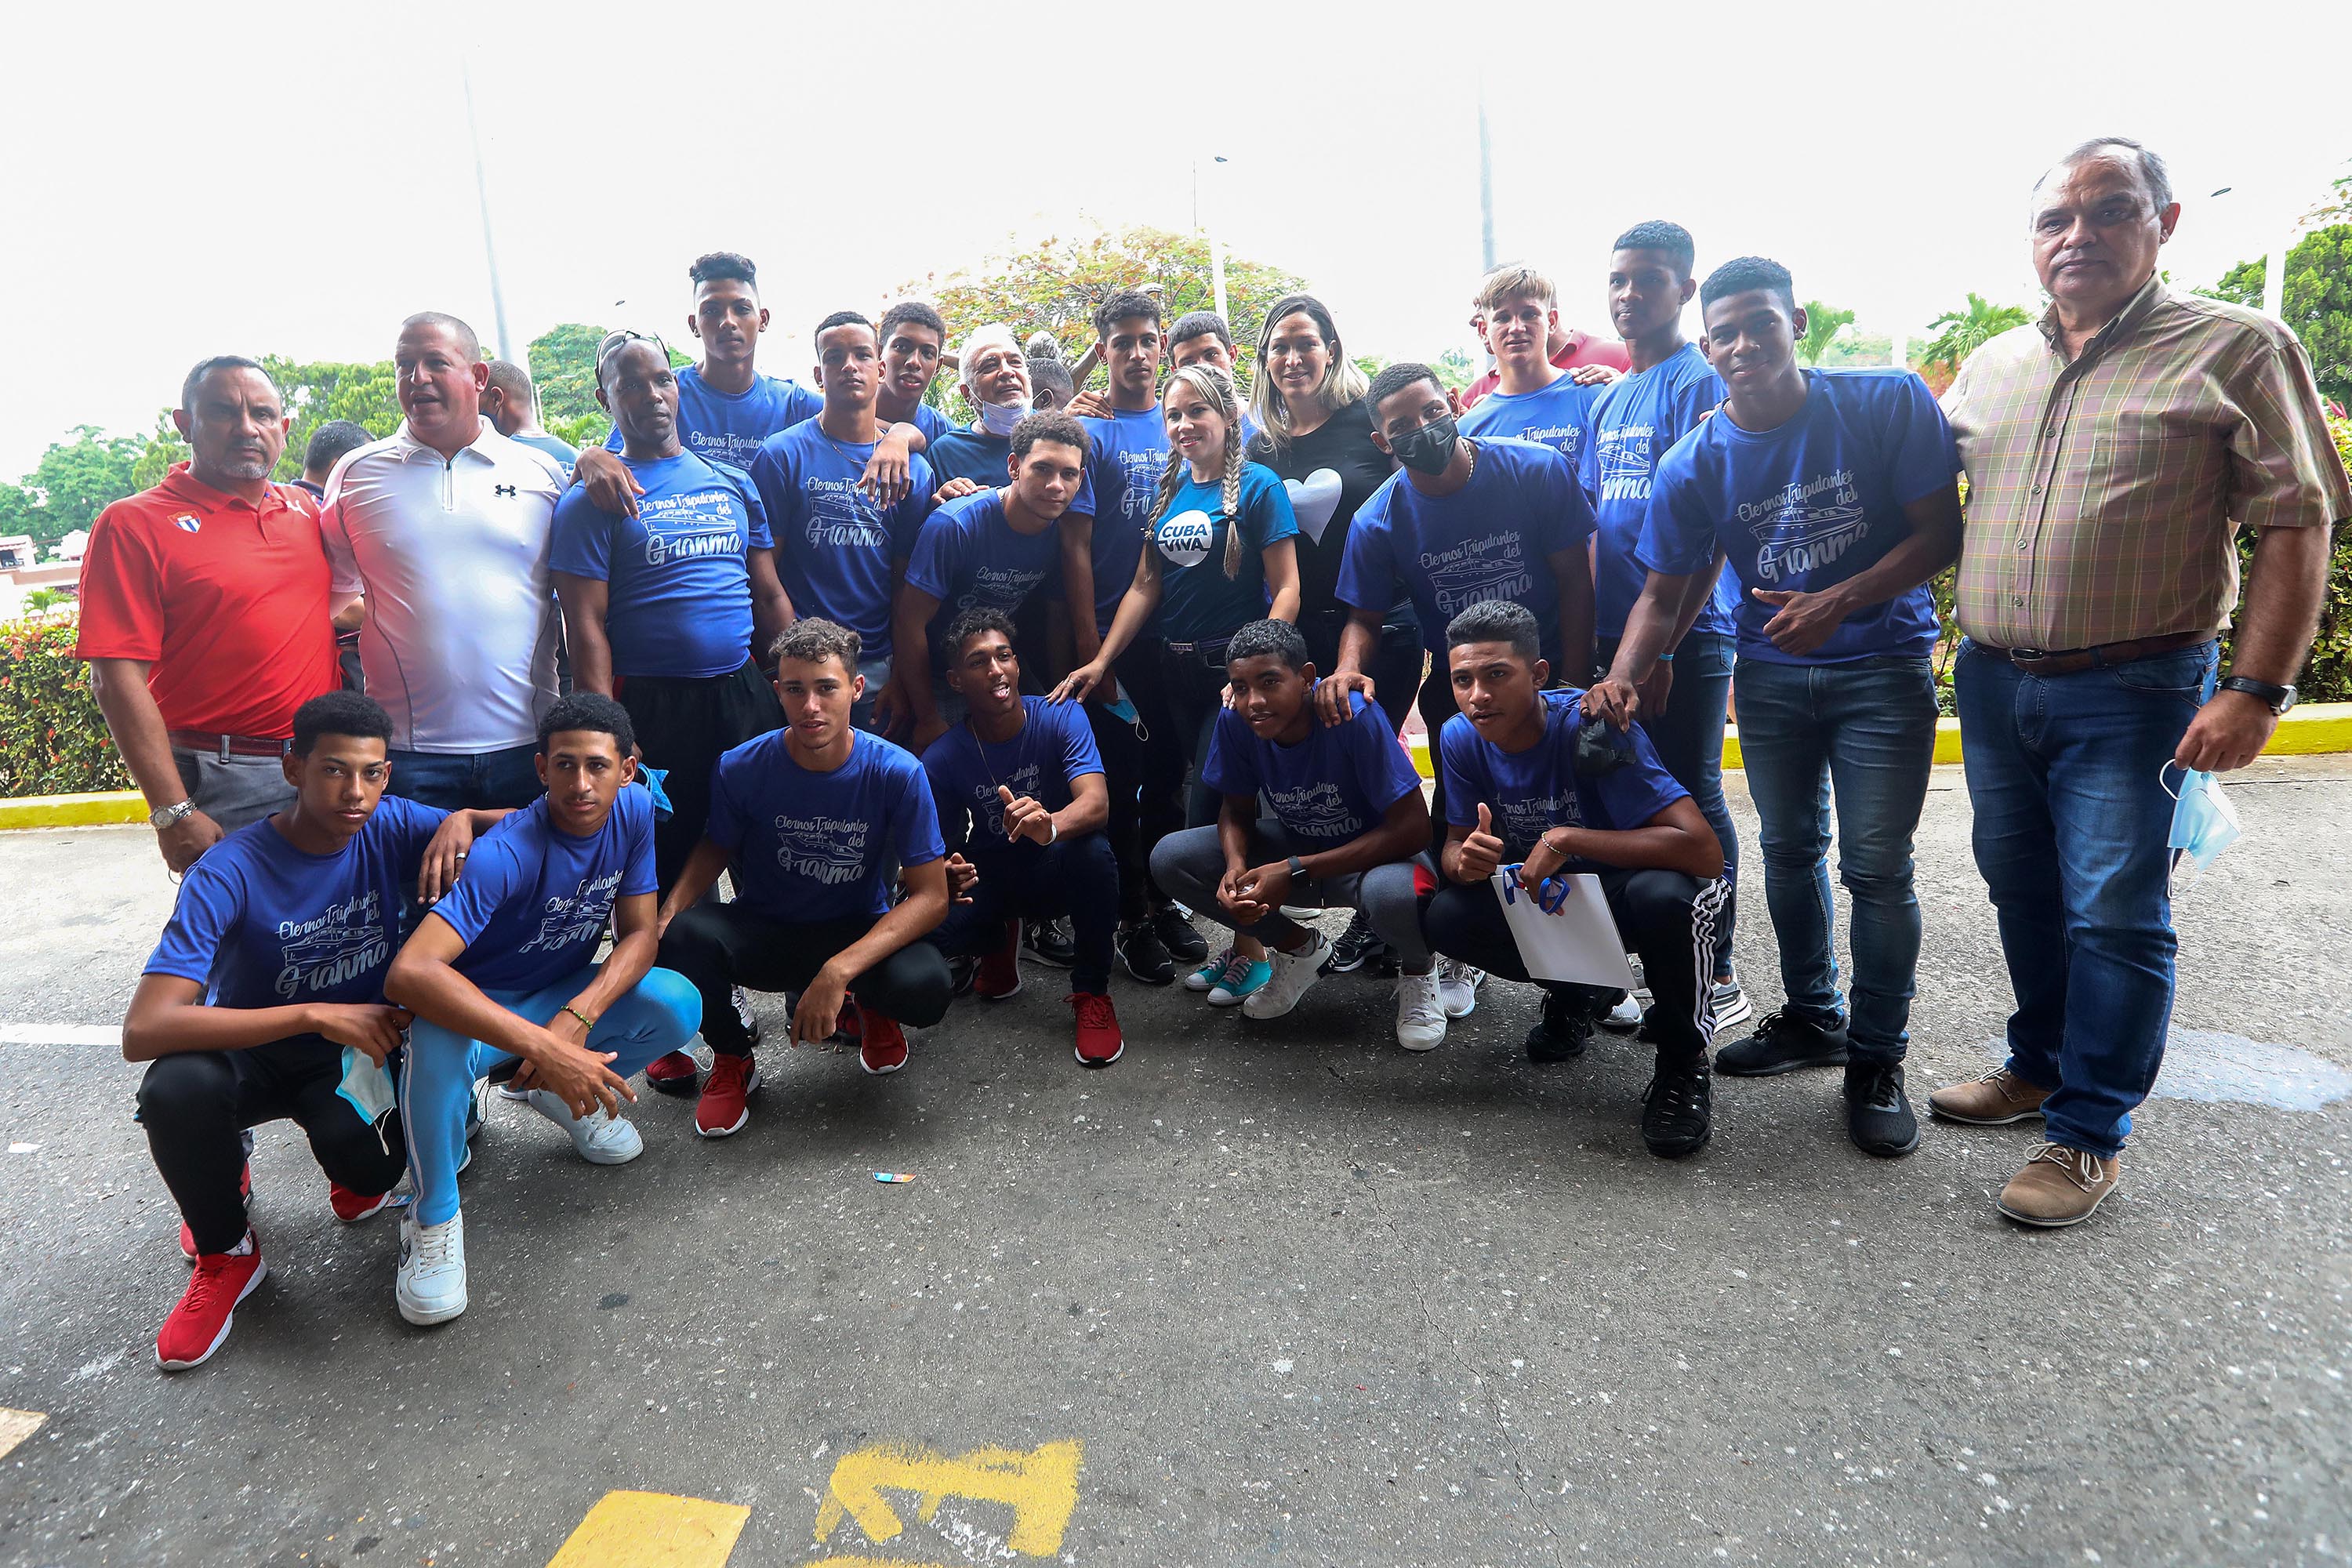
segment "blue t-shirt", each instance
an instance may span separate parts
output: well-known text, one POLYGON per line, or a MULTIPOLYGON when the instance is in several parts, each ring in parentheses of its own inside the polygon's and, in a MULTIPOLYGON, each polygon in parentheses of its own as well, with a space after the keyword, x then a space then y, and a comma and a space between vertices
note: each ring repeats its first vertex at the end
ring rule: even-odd
POLYGON ((1351 721, 1331 727, 1311 713, 1307 737, 1293 746, 1258 736, 1240 712, 1227 707, 1217 714, 1202 779, 1208 787, 1224 795, 1263 796, 1288 832, 1329 849, 1355 839, 1381 825, 1388 807, 1421 787, 1420 778, 1381 710, 1350 692, 1351 721))
POLYGON ((542 452, 559 466, 564 481, 568 484, 572 480, 578 453, 575 447, 551 434, 542 432, 534 434, 520 434, 509 438, 542 452))
POLYGON ((930 791, 921 763, 904 749, 871 734, 855 733, 849 757, 832 772, 811 772, 794 761, 781 730, 743 743, 721 755, 713 775, 706 837, 729 851, 738 902, 764 919, 787 923, 807 923, 857 915, 881 915, 890 908, 888 871, 893 865, 914 867, 942 858, 945 853, 930 791))
POLYGON ((1679 575, 1706 564, 1719 546, 1727 552, 1726 576, 1738 582, 1738 646, 1741 657, 1790 665, 1839 664, 1889 654, 1927 654, 1936 644, 1939 629, 1929 590, 1924 583, 1885 603, 1862 607, 1839 625, 1819 648, 1802 657, 1782 653, 1762 633, 1777 608, 1754 598, 1750 590, 1815 592, 1833 586, 1873 566, 1912 532, 1904 507, 1950 486, 1960 468, 1954 438, 1937 403, 1918 376, 1906 369, 1871 369, 1840 372, 1806 371, 1807 396, 1795 416, 1770 432, 1748 432, 1723 411, 1681 440, 1660 462, 1636 558, 1645 568, 1679 575))
POLYGON ((648 789, 635 784, 622 788, 599 831, 583 838, 561 831, 549 819, 546 796, 508 816, 475 844, 457 887, 430 911, 446 921, 467 945, 452 966, 484 992, 532 993, 545 988, 590 965, 618 899, 657 891, 654 856, 654 805, 648 789))
POLYGON ((1269 602, 1262 553, 1268 545, 1297 537, 1298 531, 1289 496, 1282 480, 1263 464, 1244 463, 1239 479, 1236 512, 1242 544, 1234 575, 1226 575, 1225 558, 1230 521, 1223 511, 1222 479, 1203 485, 1187 475, 1153 526, 1152 542, 1159 553, 1162 595, 1160 608, 1164 637, 1179 643, 1226 637, 1247 623, 1265 618, 1269 602))
POLYGON ((1521 438, 1553 447, 1574 468, 1580 464, 1582 451, 1592 427, 1592 409, 1604 387, 1579 385, 1572 375, 1563 372, 1549 384, 1534 392, 1516 395, 1491 391, 1458 420, 1460 431, 1467 436, 1521 438))
POLYGON ((1479 439, 1472 476, 1461 490, 1444 497, 1428 496, 1412 486, 1406 469, 1393 475, 1360 508, 1349 531, 1338 582, 1339 599, 1351 607, 1381 610, 1393 602, 1400 583, 1413 599, 1425 647, 1444 665, 1446 627, 1455 615, 1475 603, 1508 599, 1525 605, 1537 618, 1544 655, 1559 667, 1559 585, 1548 558, 1561 551, 1581 548, 1593 531, 1592 512, 1568 462, 1549 447, 1515 439, 1479 439))
MULTIPOLYGON (((935 485, 942 486, 952 479, 964 478, 985 487, 1001 488, 1008 484, 1011 438, 980 430, 962 428, 949 432, 930 444, 925 455, 933 471, 935 485)), ((1069 514, 1093 516, 1094 501, 1089 471, 1082 466, 1077 492, 1066 509, 1069 514)))
POLYGON ((1577 730, 1582 722, 1581 690, 1556 689, 1540 693, 1547 707, 1543 740, 1527 752, 1508 752, 1480 737, 1465 715, 1448 718, 1439 738, 1447 818, 1452 825, 1475 828, 1480 803, 1490 807, 1496 835, 1505 842, 1507 861, 1523 861, 1543 832, 1559 826, 1623 831, 1639 827, 1688 793, 1667 773, 1639 723, 1631 728, 1632 757, 1613 771, 1593 777, 1574 768, 1577 730))
POLYGON ((747 661, 752 630, 747 552, 772 547, 765 512, 749 476, 737 468, 708 462, 689 452, 648 463, 622 458, 643 490, 635 519, 596 509, 582 486, 568 490, 556 506, 550 563, 553 571, 608 582, 605 626, 615 675, 704 679, 733 672, 747 661))
MULTIPOLYGON (((1595 574, 1596 632, 1603 639, 1622 637, 1629 613, 1644 585, 1646 571, 1634 555, 1646 518, 1655 467, 1672 447, 1702 422, 1725 395, 1722 384, 1696 346, 1688 343, 1663 362, 1609 384, 1592 407, 1591 432, 1580 457, 1580 476, 1597 519, 1595 574)), ((1727 573, 1693 624, 1693 631, 1729 636, 1738 592, 1727 573)))
POLYGON ((1156 491, 1171 458, 1162 410, 1156 405, 1143 411, 1116 411, 1111 417, 1081 419, 1093 446, 1087 470, 1093 502, 1092 551, 1098 633, 1108 630, 1121 598, 1133 584, 1145 534, 1157 513, 1156 491))
POLYGON ((1059 563, 1060 530, 1053 524, 1032 535, 1015 530, 1005 510, 1003 489, 985 489, 946 504, 922 521, 905 575, 906 585, 940 600, 928 631, 937 663, 947 627, 966 610, 982 606, 1013 614, 1059 563))
MULTIPOLYGON (((688 450, 709 461, 748 469, 766 438, 822 412, 822 396, 793 381, 758 374, 750 389, 741 395, 725 395, 709 386, 697 367, 688 366, 676 372, 679 405, 677 423, 678 437, 688 450)), ((606 437, 605 448, 618 454, 624 447, 617 426, 606 437)))
POLYGON ((1020 731, 1007 742, 983 744, 968 722, 950 729, 925 751, 922 759, 946 838, 963 847, 970 857, 1043 852, 1044 847, 1026 839, 1014 846, 1004 837, 1000 785, 1059 813, 1074 801, 1073 782, 1082 776, 1105 771, 1088 722, 1079 703, 1052 703, 1038 696, 1024 698, 1024 721, 1020 731))
POLYGON ((205 1005, 247 1010, 310 1003, 364 1005, 382 1001, 382 983, 396 948, 404 885, 415 879, 424 850, 447 814, 387 793, 359 832, 335 853, 318 857, 296 849, 268 819, 250 825, 223 838, 190 868, 178 892, 175 908, 143 972, 181 977, 205 984, 205 1005))
POLYGON ((882 508, 856 487, 877 443, 835 442, 813 417, 771 437, 762 445, 750 470, 774 538, 778 572, 797 616, 829 618, 860 634, 862 661, 889 657, 894 560, 908 556, 936 487, 920 454, 910 457, 910 491, 896 506, 882 508))

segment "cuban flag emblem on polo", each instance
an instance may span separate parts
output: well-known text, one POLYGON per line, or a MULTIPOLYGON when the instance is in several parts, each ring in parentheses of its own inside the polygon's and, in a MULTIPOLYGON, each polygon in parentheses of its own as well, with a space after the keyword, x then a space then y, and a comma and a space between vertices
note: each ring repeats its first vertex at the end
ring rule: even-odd
POLYGON ((195 515, 183 513, 173 519, 174 526, 190 534, 194 534, 200 532, 201 521, 195 515))

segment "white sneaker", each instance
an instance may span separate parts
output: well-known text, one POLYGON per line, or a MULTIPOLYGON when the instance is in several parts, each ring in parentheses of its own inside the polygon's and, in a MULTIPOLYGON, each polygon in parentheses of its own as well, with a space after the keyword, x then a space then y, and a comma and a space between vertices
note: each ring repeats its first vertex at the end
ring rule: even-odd
POLYGON ((1445 1016, 1450 1019, 1467 1016, 1475 1010, 1478 989, 1487 979, 1486 972, 1463 961, 1448 957, 1440 959, 1436 973, 1437 995, 1445 1016))
POLYGON ((1609 1013, 1598 1020, 1601 1026, 1615 1032, 1627 1033, 1640 1029, 1644 1012, 1642 992, 1629 990, 1609 1013))
POLYGON ((1269 980, 1243 999, 1240 1006, 1244 1016, 1255 1019, 1270 1019, 1288 1014, 1316 981, 1333 952, 1329 941, 1319 930, 1309 928, 1309 942, 1296 954, 1270 948, 1267 956, 1273 970, 1269 980))
POLYGON ((401 1316, 412 1325, 429 1326, 450 1321, 465 1312, 467 1303, 462 1212, 442 1225, 423 1226, 411 1211, 402 1216, 400 1260, 395 1283, 395 1301, 401 1316))
POLYGON ((1729 979, 1713 984, 1711 990, 1711 1026, 1714 1032, 1720 1033, 1749 1021, 1755 1015, 1755 1010, 1739 982, 1735 970, 1729 979))
POLYGON ((1446 1015, 1439 1000, 1437 977, 1433 972, 1421 975, 1401 974, 1396 988, 1397 1007, 1396 1034, 1399 1044, 1408 1051, 1422 1052, 1433 1049, 1444 1041, 1446 1032, 1446 1015))
POLYGON ((631 1162, 643 1152, 642 1137, 633 1124, 599 1105, 591 1114, 575 1119, 562 1099, 548 1089, 530 1089, 526 1102, 539 1114, 566 1130, 578 1153, 586 1161, 602 1165, 615 1165, 631 1162))

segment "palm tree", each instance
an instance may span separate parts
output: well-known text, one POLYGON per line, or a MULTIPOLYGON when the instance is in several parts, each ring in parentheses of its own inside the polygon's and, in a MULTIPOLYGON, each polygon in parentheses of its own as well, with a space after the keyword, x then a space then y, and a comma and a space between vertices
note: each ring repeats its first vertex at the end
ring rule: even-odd
POLYGON ((1855 319, 1853 310, 1834 309, 1817 300, 1805 301, 1804 309, 1808 318, 1807 328, 1801 342, 1797 345, 1797 355, 1806 365, 1817 365, 1833 339, 1855 319))
POLYGON ((1970 290, 1967 310, 1948 310, 1929 324, 1929 330, 1939 333, 1920 353, 1923 366, 1941 366, 1947 373, 1956 374, 1959 366, 1979 348, 1996 335, 2029 322, 2031 316, 2024 307, 2013 305, 1992 305, 1982 297, 1970 290))

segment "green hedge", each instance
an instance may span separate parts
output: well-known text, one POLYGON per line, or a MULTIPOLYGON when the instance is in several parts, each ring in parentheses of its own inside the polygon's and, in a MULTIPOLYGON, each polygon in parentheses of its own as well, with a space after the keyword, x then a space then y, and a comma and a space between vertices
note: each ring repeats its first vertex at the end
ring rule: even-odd
POLYGON ((28 620, 0 625, 0 797, 127 789, 131 784, 106 730, 82 664, 74 658, 77 627, 72 621, 28 620))

